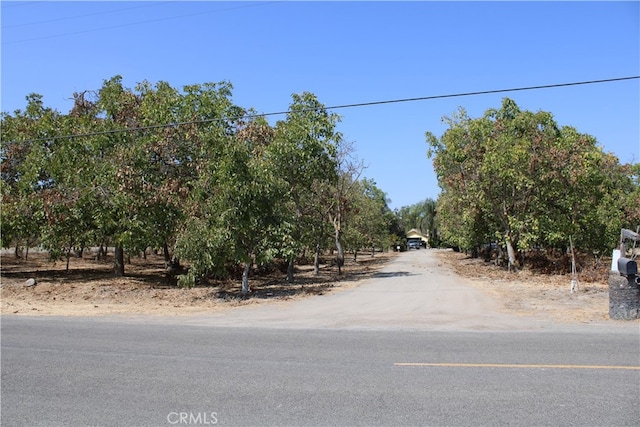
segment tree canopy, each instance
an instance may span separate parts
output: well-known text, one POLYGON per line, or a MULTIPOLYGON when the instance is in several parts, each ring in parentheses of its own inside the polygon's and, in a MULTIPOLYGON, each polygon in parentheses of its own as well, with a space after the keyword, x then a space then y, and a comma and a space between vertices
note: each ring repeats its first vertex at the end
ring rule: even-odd
POLYGON ((579 248, 589 251, 601 251, 615 247, 621 228, 639 224, 640 193, 637 178, 638 165, 621 165, 616 157, 603 151, 594 138, 569 126, 559 127, 549 112, 522 111, 512 99, 505 98, 500 109, 488 109, 481 118, 471 119, 463 108, 444 122, 450 126, 441 137, 426 132, 426 138, 442 192, 438 201, 438 221, 442 238, 449 244, 467 250, 474 250, 484 243, 497 242, 506 247, 510 266, 516 266, 520 261, 523 250, 539 247, 567 247, 570 237, 579 248))
POLYGON ((306 252, 317 253, 342 240, 333 240, 335 227, 353 227, 367 237, 356 241, 367 247, 385 245, 389 231, 379 224, 378 214, 388 211, 386 195, 369 180, 359 178, 360 170, 345 168, 338 157, 345 146, 337 127, 341 117, 328 111, 312 92, 294 94, 287 116, 271 126, 263 116, 234 104, 230 82, 196 84, 176 88, 165 82, 140 82, 133 88, 125 87, 121 75, 105 80, 100 90, 73 94, 74 106, 67 114, 46 107, 40 94, 28 95, 26 109, 2 114, 1 145, 2 247, 43 245, 54 259, 88 247, 115 247, 114 272, 118 275, 125 274, 125 253, 135 254, 149 247, 163 250, 167 266, 180 269, 179 283, 187 287, 218 277, 227 277, 239 268, 243 271, 242 291, 249 292, 249 268, 280 258, 289 262, 292 281, 294 262, 306 252), (355 183, 346 194, 340 184, 348 181, 355 183), (359 210, 345 210, 346 205, 360 206, 359 210))

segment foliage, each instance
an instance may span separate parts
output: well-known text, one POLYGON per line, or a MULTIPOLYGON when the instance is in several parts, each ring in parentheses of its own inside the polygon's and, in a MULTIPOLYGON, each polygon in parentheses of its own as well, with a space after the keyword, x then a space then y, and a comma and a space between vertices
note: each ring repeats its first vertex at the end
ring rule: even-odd
POLYGON ((179 284, 191 287, 213 277, 228 277, 243 268, 242 292, 248 292, 250 267, 271 262, 276 256, 286 259, 291 267, 297 258, 310 251, 318 253, 342 242, 339 231, 344 224, 356 232, 351 247, 381 245, 389 231, 384 226, 390 219, 384 193, 371 181, 358 182, 360 170, 343 168, 338 155, 345 148, 337 128, 339 117, 327 110, 312 93, 294 94, 287 117, 271 126, 264 117, 232 104, 230 82, 195 84, 176 89, 166 82, 140 82, 133 88, 125 87, 121 75, 105 80, 98 91, 73 93, 74 105, 66 115, 45 107, 41 95, 28 95, 26 110, 2 114, 0 158, 2 209, 2 246, 42 244, 54 258, 91 246, 115 246, 115 274, 124 274, 124 254, 135 254, 150 247, 164 249, 169 273, 177 268, 179 284))
POLYGON ((325 185, 335 183, 337 178, 337 162, 336 158, 342 135, 335 129, 340 118, 335 114, 329 113, 313 94, 306 92, 294 95, 286 119, 276 123, 273 142, 265 148, 267 160, 278 168, 277 178, 287 190, 280 202, 285 206, 287 230, 279 250, 281 254, 289 263, 288 280, 293 281, 293 263, 297 255, 306 247, 310 247, 316 243, 318 229, 326 218, 317 207, 319 201, 319 193, 325 185))
POLYGON ((462 108, 451 118, 444 119, 450 127, 439 139, 428 131, 426 135, 442 192, 438 205, 438 219, 443 239, 448 243, 466 250, 476 249, 483 243, 497 241, 506 246, 510 265, 516 266, 521 259, 522 250, 537 247, 551 247, 566 246, 571 236, 582 250, 599 251, 615 246, 615 229, 619 235, 620 225, 635 218, 624 210, 625 193, 637 193, 637 183, 633 185, 629 166, 621 166, 613 155, 604 153, 592 136, 580 133, 571 127, 558 127, 550 113, 521 111, 512 100, 505 98, 500 109, 490 109, 479 119, 470 119, 462 108))
POLYGON ((407 232, 412 229, 416 229, 429 238, 429 244, 433 247, 437 247, 441 244, 440 235, 441 231, 437 223, 437 219, 436 214, 438 210, 437 202, 444 203, 445 199, 442 194, 438 202, 429 198, 415 204, 409 206, 405 206, 401 208, 395 213, 399 224, 402 229, 402 237, 406 236, 407 232))
POLYGON ((389 215, 388 199, 385 193, 377 187, 375 182, 370 179, 363 178, 354 184, 354 192, 351 198, 353 207, 349 218, 347 218, 346 240, 353 251, 356 252, 362 248, 367 248, 374 252, 376 248, 385 248, 390 246, 395 239, 390 234, 390 221, 393 217, 389 215))

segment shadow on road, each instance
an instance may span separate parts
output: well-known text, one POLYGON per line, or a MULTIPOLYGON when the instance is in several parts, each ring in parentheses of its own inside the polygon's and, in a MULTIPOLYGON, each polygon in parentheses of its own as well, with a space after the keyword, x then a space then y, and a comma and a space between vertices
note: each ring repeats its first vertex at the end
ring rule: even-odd
POLYGON ((375 278, 386 278, 399 277, 414 276, 417 274, 403 271, 398 271, 400 272, 381 272, 375 273, 370 277, 375 278))

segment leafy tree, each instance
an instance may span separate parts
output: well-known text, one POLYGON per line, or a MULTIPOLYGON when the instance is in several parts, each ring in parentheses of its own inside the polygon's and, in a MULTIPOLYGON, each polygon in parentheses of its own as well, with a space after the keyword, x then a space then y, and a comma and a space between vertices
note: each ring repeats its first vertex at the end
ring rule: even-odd
POLYGON ((195 187, 190 204, 193 214, 185 232, 178 239, 178 252, 192 263, 189 273, 181 278, 181 284, 189 286, 211 274, 222 276, 226 274, 226 268, 237 263, 243 263, 242 294, 249 293, 249 274, 252 264, 270 261, 274 255, 274 240, 278 239, 279 205, 283 192, 274 176, 275 168, 265 157, 266 144, 270 138, 269 133, 261 134, 267 124, 251 122, 233 137, 228 137, 220 147, 217 157, 208 162, 195 187))
POLYGON ((52 148, 53 142, 50 138, 55 134, 61 116, 58 112, 44 106, 41 95, 33 94, 26 97, 27 105, 25 111, 17 110, 13 115, 2 113, 0 158, 1 162, 0 169, 2 180, 2 244, 5 248, 13 242, 16 246, 16 256, 18 256, 20 244, 24 242, 27 248, 38 240, 43 232, 45 215, 42 198, 43 192, 52 186, 52 181, 47 168, 47 160, 52 148))
POLYGON ((121 76, 116 76, 104 82, 99 92, 98 106, 104 117, 102 126, 108 132, 104 138, 97 139, 98 150, 107 161, 96 172, 96 182, 102 190, 103 222, 115 247, 114 258, 114 271, 117 276, 124 276, 124 249, 135 247, 139 237, 145 230, 139 214, 141 206, 144 202, 139 197, 141 187, 144 183, 140 179, 136 168, 140 152, 140 134, 137 130, 142 124, 140 108, 141 100, 140 95, 123 86, 121 76))
MULTIPOLYGON (((440 243, 439 236, 439 231, 436 219, 437 203, 435 200, 428 198, 418 203, 400 208, 396 214, 403 229, 402 239, 410 229, 418 229, 423 235, 428 236, 430 244, 437 247, 440 243)), ((445 197, 441 197, 443 201, 445 197)))
POLYGON ((354 248, 382 246, 394 221, 383 192, 370 180, 358 180, 363 168, 351 159, 351 146, 344 144, 336 127, 340 117, 328 112, 311 92, 294 95, 287 117, 271 127, 266 120, 231 103, 231 84, 226 82, 184 86, 180 91, 163 81, 153 84, 143 80, 132 89, 124 87, 121 75, 105 80, 99 91, 75 93, 73 109, 65 116, 44 106, 40 95, 29 95, 26 110, 2 115, 1 145, 2 245, 42 242, 53 257, 67 255, 67 269, 71 251, 93 245, 115 245, 114 274, 124 275, 124 253, 144 250, 149 246, 163 247, 166 261, 175 268, 178 257, 188 262, 190 269, 178 277, 181 285, 193 285, 212 277, 225 277, 241 265, 243 273, 242 290, 248 292, 250 266, 267 262, 277 255, 289 261, 288 280, 293 280, 294 259, 313 249, 318 271, 320 250, 327 248, 330 235, 337 248, 339 273, 344 261, 344 240, 354 248))
POLYGON ((337 115, 329 113, 313 94, 306 92, 301 94, 294 94, 286 120, 276 123, 274 140, 267 148, 267 155, 270 161, 278 167, 278 177, 289 190, 282 201, 289 207, 289 215, 285 221, 289 230, 287 238, 282 242, 281 251, 289 264, 287 280, 294 281, 294 261, 304 248, 312 246, 315 242, 309 231, 318 228, 317 215, 313 215, 319 200, 318 193, 324 183, 336 181, 336 163, 337 147, 342 137, 335 129, 339 119, 337 115))
POLYGON ((349 235, 346 240, 349 241, 354 253, 354 258, 356 257, 359 250, 365 248, 370 248, 372 257, 375 253, 376 246, 377 248, 389 246, 389 218, 388 214, 390 210, 387 204, 388 200, 386 194, 378 188, 373 180, 364 178, 357 181, 354 187, 352 199, 352 214, 348 223, 347 233, 349 235))
POLYGON ((451 246, 465 250, 474 249, 491 238, 489 222, 485 216, 484 202, 480 197, 480 166, 484 153, 482 145, 487 133, 486 124, 480 120, 471 120, 464 109, 460 108, 451 118, 446 117, 442 120, 450 126, 440 140, 427 131, 427 141, 430 145, 429 157, 434 157, 434 166, 442 192, 438 199, 437 206, 441 237, 451 246))
POLYGON ((150 127, 165 124, 148 130, 141 136, 136 155, 136 172, 141 183, 138 196, 145 201, 141 214, 141 218, 147 232, 140 237, 139 246, 143 249, 148 245, 163 249, 166 266, 171 265, 170 247, 173 248, 179 226, 184 220, 184 212, 181 201, 189 194, 190 179, 193 175, 184 161, 184 138, 184 132, 177 126, 165 125, 179 122, 183 106, 183 97, 177 89, 162 81, 152 85, 146 80, 136 86, 141 98, 140 106, 141 126, 150 127))
POLYGON ((470 119, 463 110, 447 121, 450 127, 439 139, 427 132, 427 137, 440 185, 443 191, 438 204, 438 215, 444 239, 467 250, 494 238, 506 245, 510 268, 521 261, 521 250, 540 245, 558 245, 572 237, 586 249, 602 248, 604 242, 610 244, 603 218, 619 218, 620 206, 610 198, 625 181, 616 159, 610 155, 603 153, 593 137, 579 133, 571 127, 558 127, 550 113, 521 111, 512 100, 505 98, 500 109, 490 109, 480 119, 470 119))

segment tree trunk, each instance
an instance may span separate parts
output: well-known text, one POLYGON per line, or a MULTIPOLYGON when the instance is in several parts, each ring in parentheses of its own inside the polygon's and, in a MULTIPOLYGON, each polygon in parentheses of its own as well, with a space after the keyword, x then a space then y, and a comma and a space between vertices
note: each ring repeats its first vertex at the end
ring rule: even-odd
POLYGON ((249 290, 249 272, 251 264, 250 262, 246 262, 244 267, 242 277, 242 294, 244 295, 248 294, 249 290))
POLYGON ((287 270, 287 276, 286 281, 290 283, 293 283, 294 281, 294 260, 295 259, 291 258, 288 263, 287 270))
POLYGON ((335 228, 335 241, 337 252, 337 256, 336 260, 338 268, 338 274, 342 274, 342 268, 344 264, 344 254, 343 247, 341 241, 341 231, 339 228, 335 228))
POLYGON ((314 258, 314 273, 315 275, 319 275, 319 267, 320 267, 319 263, 320 257, 319 258, 320 252, 320 244, 317 244, 315 249, 314 258))
POLYGON ((124 276, 124 252, 123 248, 121 244, 117 244, 115 247, 114 256, 114 273, 116 277, 120 277, 124 276))
POLYGON ((70 238, 69 244, 66 255, 66 270, 65 270, 68 274, 69 268, 70 254, 72 247, 72 239, 70 238))
POLYGON ((165 265, 167 267, 171 264, 171 260, 169 251, 167 243, 165 242, 163 245, 163 250, 165 265))
POLYGON ((507 249, 508 259, 508 270, 511 271, 515 271, 517 267, 516 262, 516 253, 511 237, 507 235, 505 241, 507 249))
POLYGON ((471 251, 471 257, 475 259, 479 257, 479 248, 478 246, 474 246, 471 251))

